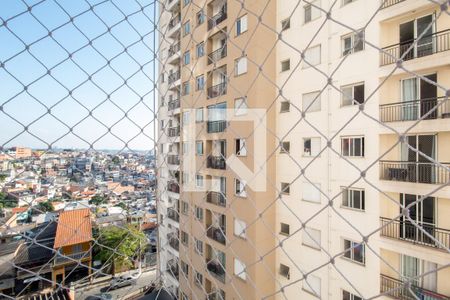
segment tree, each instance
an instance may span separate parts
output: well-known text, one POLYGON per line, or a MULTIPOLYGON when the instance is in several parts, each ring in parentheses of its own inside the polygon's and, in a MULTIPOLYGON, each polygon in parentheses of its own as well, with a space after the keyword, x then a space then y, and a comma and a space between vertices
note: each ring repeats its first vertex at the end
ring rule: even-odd
POLYGON ((12 208, 17 207, 17 200, 15 199, 10 199, 6 193, 0 192, 0 207, 3 208, 12 208))
POLYGON ((96 196, 93 196, 89 202, 89 204, 93 204, 98 206, 99 205, 107 203, 107 199, 103 196, 99 195, 94 195, 96 196))
POLYGON ((128 270, 134 266, 133 262, 141 256, 147 243, 146 238, 143 232, 139 230, 134 226, 129 225, 125 228, 121 228, 114 226, 100 228, 98 233, 96 246, 94 250, 96 260, 100 260, 103 263, 111 263, 113 273, 117 270, 123 271, 128 270))
POLYGON ((54 207, 52 203, 48 201, 44 202, 40 202, 40 203, 36 205, 36 211, 39 213, 52 212, 54 211, 54 207))
POLYGON ((7 177, 6 175, 2 174, 0 174, 0 183, 4 182, 7 177))
POLYGON ((118 164, 120 163, 120 158, 116 156, 115 155, 112 159, 112 162, 117 165, 118 164))
POLYGON ((127 210, 127 205, 123 202, 121 202, 117 204, 114 206, 122 208, 123 210, 127 210))

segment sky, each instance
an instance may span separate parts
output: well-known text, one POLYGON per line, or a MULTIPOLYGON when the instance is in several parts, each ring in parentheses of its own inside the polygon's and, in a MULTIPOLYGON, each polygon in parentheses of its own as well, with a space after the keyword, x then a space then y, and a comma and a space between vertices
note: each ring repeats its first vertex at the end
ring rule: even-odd
POLYGON ((122 149, 126 142, 130 150, 150 150, 154 148, 154 112, 156 94, 154 94, 155 62, 154 0, 0 0, 0 147, 22 146, 47 149, 49 144, 53 147, 83 149, 93 145, 93 149, 122 149), (23 132, 25 127, 30 132, 23 132))

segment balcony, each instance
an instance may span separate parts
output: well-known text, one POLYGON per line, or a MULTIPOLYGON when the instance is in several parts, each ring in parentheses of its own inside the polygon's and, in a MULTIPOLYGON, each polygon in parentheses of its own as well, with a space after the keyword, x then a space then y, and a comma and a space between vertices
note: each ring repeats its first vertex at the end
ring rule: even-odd
POLYGON ((221 120, 217 121, 208 121, 207 124, 207 132, 210 133, 217 133, 224 132, 227 126, 227 122, 224 120, 221 120))
POLYGON ((172 220, 176 222, 179 222, 179 214, 178 210, 177 210, 173 208, 168 208, 167 211, 167 217, 172 220))
POLYGON ((211 274, 222 282, 224 283, 225 281, 225 276, 226 272, 224 268, 217 260, 214 259, 210 261, 207 260, 207 268, 208 270, 211 274))
POLYGON ((419 39, 414 39, 409 41, 396 44, 382 48, 383 52, 380 52, 380 65, 382 66, 392 64, 401 58, 405 61, 414 59, 438 53, 450 50, 450 28, 430 35, 424 36, 419 39))
POLYGON ((180 188, 178 184, 179 183, 173 182, 168 182, 167 186, 167 190, 171 192, 179 194, 180 192, 180 188))
POLYGON ((222 291, 215 291, 210 293, 206 296, 206 300, 225 300, 225 293, 222 291))
POLYGON ((168 102, 168 110, 171 111, 175 110, 176 109, 180 108, 180 99, 175 99, 168 102))
POLYGON ((220 10, 218 13, 211 17, 208 21, 208 30, 210 30, 215 27, 222 22, 227 19, 227 9, 225 4, 220 10))
POLYGON ((63 264, 72 263, 76 264, 81 260, 90 259, 91 255, 90 251, 84 251, 82 252, 70 254, 57 254, 54 260, 54 265, 59 265, 63 264))
POLYGON ((450 179, 450 171, 447 169, 450 168, 450 163, 441 163, 442 166, 429 162, 418 162, 396 161, 380 161, 380 179, 383 180, 430 184, 447 184, 450 179))
POLYGON ((179 251, 179 241, 178 237, 173 234, 168 234, 167 237, 169 245, 174 249, 174 250, 179 251))
POLYGON ((381 0, 382 2, 382 6, 381 8, 383 9, 397 4, 406 1, 404 0, 381 0))
POLYGON ((171 137, 179 137, 180 135, 180 127, 178 126, 176 127, 172 127, 168 128, 168 136, 171 137))
POLYGON ((415 244, 433 247, 442 247, 434 241, 436 240, 439 241, 444 247, 449 248, 450 246, 450 230, 439 228, 433 225, 423 223, 418 225, 424 230, 419 230, 417 226, 407 221, 394 220, 386 218, 381 217, 380 220, 381 226, 383 227, 381 231, 381 236, 387 237, 409 242, 415 244), (424 233, 423 231, 427 232, 428 234, 434 238, 434 240, 424 233))
POLYGON ((178 263, 176 260, 172 259, 167 262, 167 269, 166 269, 168 273, 169 274, 174 278, 177 280, 179 280, 179 270, 178 263))
POLYGON ((176 27, 176 26, 180 24, 181 20, 181 14, 178 14, 171 19, 168 25, 168 27, 169 31, 176 27))
POLYGON ((445 119, 450 117, 450 100, 444 97, 439 97, 437 98, 432 98, 401 102, 386 104, 380 106, 380 120, 383 122, 396 122, 422 120, 445 119))
POLYGON ((172 84, 177 81, 181 78, 181 73, 179 69, 178 71, 177 71, 173 73, 169 74, 168 81, 169 84, 172 84))
POLYGON ((224 58, 227 56, 227 47, 226 43, 223 47, 216 50, 212 52, 208 55, 208 65, 215 63, 224 58))
POLYGON ((167 163, 171 165, 179 165, 180 163, 180 159, 178 155, 168 155, 167 158, 167 163))
POLYGON ((222 156, 215 156, 209 155, 207 159, 207 168, 217 169, 221 170, 225 170, 226 168, 226 162, 224 157, 222 156))
POLYGON ((206 201, 209 203, 219 206, 226 207, 226 198, 224 194, 225 193, 220 192, 210 191, 208 193, 207 191, 207 196, 206 201))
POLYGON ((226 235, 225 237, 226 232, 224 227, 221 228, 210 226, 207 231, 207 236, 212 239, 224 245, 226 244, 226 235))
POLYGON ((221 96, 226 94, 227 92, 227 84, 226 82, 222 82, 218 84, 210 87, 207 90, 207 95, 208 99, 209 99, 221 96))
POLYGON ((386 293, 391 297, 396 299, 407 300, 423 299, 432 300, 448 300, 449 297, 417 286, 413 284, 411 284, 410 288, 404 286, 404 282, 400 280, 384 275, 380 275, 380 293, 386 293), (414 295, 411 294, 414 293, 414 295))

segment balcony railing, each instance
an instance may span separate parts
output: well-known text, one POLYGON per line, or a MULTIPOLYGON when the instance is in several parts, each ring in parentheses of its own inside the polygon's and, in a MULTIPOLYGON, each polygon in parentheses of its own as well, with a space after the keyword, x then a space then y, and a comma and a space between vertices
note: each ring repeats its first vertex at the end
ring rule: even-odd
POLYGON ((179 278, 179 271, 178 262, 175 260, 169 260, 167 263, 167 272, 173 277, 178 280, 179 278))
POLYGON ((407 300, 425 299, 430 300, 449 300, 450 298, 444 295, 422 288, 412 284, 409 289, 407 286, 406 288, 403 281, 384 275, 380 275, 380 289, 381 293, 387 293, 387 295, 396 299, 407 300))
POLYGON ((172 21, 170 21, 168 26, 169 30, 170 30, 175 27, 175 26, 181 22, 181 16, 182 15, 178 14, 173 18, 170 20, 172 21))
POLYGON ((450 100, 443 97, 436 98, 431 98, 409 101, 385 104, 380 106, 380 121, 385 122, 413 121, 421 119, 426 120, 442 118, 450 118, 450 100))
POLYGON ((224 120, 221 120, 217 121, 208 121, 207 124, 207 132, 210 133, 215 133, 224 132, 227 126, 227 122, 224 120))
POLYGON ((168 155, 167 158, 167 163, 173 165, 179 165, 180 163, 180 159, 178 155, 168 155))
POLYGON ((167 236, 168 242, 171 247, 177 251, 179 251, 179 241, 178 237, 173 234, 168 234, 167 236))
POLYGON ((180 49, 180 42, 178 42, 175 44, 170 46, 168 51, 169 57, 175 54, 180 51, 181 47, 180 49))
POLYGON ((225 193, 220 192, 210 191, 208 192, 207 193, 207 197, 206 201, 209 203, 224 207, 226 207, 226 198, 224 194, 225 193))
POLYGON ((208 228, 207 232, 207 236, 212 239, 224 245, 226 244, 226 238, 225 234, 226 234, 225 228, 212 227, 212 226, 208 228))
POLYGON ((224 170, 226 169, 226 162, 224 157, 222 156, 215 156, 209 155, 207 159, 207 168, 217 169, 224 170))
POLYGON ((450 50, 450 29, 448 29, 443 31, 437 32, 430 35, 424 36, 419 39, 415 39, 408 41, 396 44, 383 48, 380 54, 380 62, 381 66, 395 63, 398 59, 409 60, 434 54, 450 50))
POLYGON ((224 45, 224 46, 212 52, 208 55, 208 65, 214 63, 227 56, 227 45, 224 45))
POLYGON ((168 182, 167 186, 167 190, 174 193, 178 193, 179 195, 180 189, 179 185, 175 182, 168 182))
POLYGON ((178 210, 177 210, 173 208, 168 208, 167 211, 167 217, 172 220, 176 222, 179 222, 179 214, 178 210))
POLYGON ((224 268, 218 261, 214 260, 209 261, 209 263, 207 259, 207 267, 208 271, 212 273, 215 277, 219 279, 220 281, 225 282, 225 274, 226 272, 224 268))
POLYGON ((168 110, 174 110, 180 108, 180 99, 175 99, 168 102, 168 110))
POLYGON ((218 97, 226 94, 227 92, 227 83, 225 82, 223 82, 216 85, 212 86, 207 89, 207 93, 208 99, 218 97))
POLYGON ((168 128, 168 136, 171 137, 176 137, 180 136, 180 127, 178 126, 176 127, 174 127, 168 128))
POLYGON ((438 241, 446 248, 450 248, 450 230, 439 228, 433 225, 424 223, 418 225, 423 229, 421 230, 415 225, 407 221, 394 220, 386 218, 381 217, 380 220, 382 228, 381 235, 387 237, 407 241, 412 243, 417 244, 433 247, 443 247, 434 241, 438 241), (431 238, 422 231, 424 231, 434 238, 431 238))
POLYGON ((434 163, 420 162, 394 161, 380 161, 380 180, 399 181, 416 183, 439 184, 447 184, 450 179, 450 171, 447 169, 450 168, 450 163, 441 163, 442 167, 434 163))
POLYGON ((223 292, 221 292, 215 291, 210 293, 206 296, 206 300, 225 300, 225 296, 223 292))
POLYGON ((227 17, 226 6, 223 6, 219 12, 208 20, 208 30, 210 30, 222 22, 227 19, 227 17))
POLYGON ((82 252, 70 254, 57 254, 54 260, 54 264, 56 265, 60 264, 71 263, 77 264, 78 262, 79 261, 83 259, 88 259, 92 256, 91 255, 90 251, 84 251, 82 252))
POLYGON ((382 6, 381 8, 383 9, 394 5, 402 2, 406 0, 381 0, 382 2, 382 6))
POLYGON ((181 74, 180 70, 179 70, 175 72, 170 74, 168 78, 168 83, 171 84, 180 79, 181 78, 181 74))

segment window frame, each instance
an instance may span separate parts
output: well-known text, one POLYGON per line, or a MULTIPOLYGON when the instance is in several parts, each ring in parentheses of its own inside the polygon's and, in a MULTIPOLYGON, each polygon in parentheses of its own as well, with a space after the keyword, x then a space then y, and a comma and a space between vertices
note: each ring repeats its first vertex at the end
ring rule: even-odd
POLYGON ((234 182, 235 188, 234 190, 235 196, 245 198, 247 197, 246 185, 245 181, 242 180, 238 178, 235 178, 234 182), (239 186, 239 193, 236 191, 238 191, 237 187, 239 186), (242 184, 242 191, 240 188, 242 184))
POLYGON ((355 188, 353 187, 349 188, 345 187, 341 187, 342 193, 341 207, 347 209, 349 209, 361 212, 365 212, 366 203, 365 199, 366 197, 364 188, 355 188), (355 207, 354 202, 355 204, 355 198, 354 194, 355 192, 359 192, 359 204, 360 208, 355 207), (346 198, 347 205, 344 204, 344 194, 346 198))
POLYGON ((341 107, 350 107, 359 105, 364 103, 366 99, 365 100, 366 93, 365 82, 364 81, 345 85, 340 87, 341 101, 341 107), (363 90, 363 102, 361 103, 356 100, 355 99, 355 88, 362 86, 363 90), (351 88, 352 96, 351 94, 351 99, 352 103, 346 103, 345 100, 344 94, 344 89, 348 89, 351 88))
POLYGON ((280 73, 286 72, 290 70, 290 59, 284 59, 286 60, 282 60, 280 63, 280 73), (285 63, 289 64, 287 65, 287 69, 285 69, 283 68, 283 64, 285 64, 285 63))
POLYGON ((346 260, 348 260, 357 264, 364 265, 365 265, 366 260, 365 251, 365 245, 362 243, 355 242, 351 239, 343 238, 342 241, 343 249, 344 253, 341 257, 346 260), (355 257, 355 251, 358 247, 362 247, 361 249, 361 253, 362 261, 356 260, 355 257), (350 243, 350 247, 347 247, 346 243, 350 243), (354 246, 359 244, 359 246, 355 247, 354 246), (350 249, 348 250, 345 249, 350 249))
POLYGON ((322 64, 322 59, 321 61, 322 55, 321 48, 321 44, 317 44, 319 45, 312 46, 306 49, 305 49, 304 53, 305 57, 302 65, 302 69, 307 69, 312 67, 317 66, 322 64), (306 58, 308 50, 309 51, 311 51, 317 48, 319 49, 319 62, 313 64, 311 61, 306 58), (308 61, 308 63, 305 62, 308 61))
POLYGON ((361 135, 362 136, 342 136, 341 139, 341 155, 345 157, 356 158, 364 158, 365 156, 365 136, 361 135), (360 155, 355 155, 356 151, 355 140, 360 140, 359 144, 361 148, 360 147, 359 153, 360 151, 360 155), (349 146, 348 153, 346 156, 344 149, 344 140, 349 140, 348 144, 349 146))
POLYGON ((236 32, 235 30, 236 37, 241 35, 248 31, 248 16, 249 15, 245 14, 240 17, 236 19, 236 32), (242 24, 241 19, 242 21, 245 17, 245 27, 243 31, 242 29, 242 24))
POLYGON ((235 73, 234 71, 235 77, 237 77, 242 76, 248 72, 248 60, 246 56, 242 56, 236 59, 235 60, 235 73), (245 59, 245 71, 238 73, 239 69, 239 62, 244 59, 245 59))

